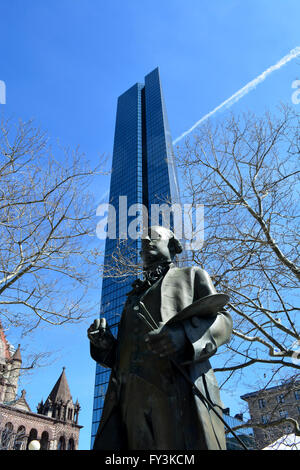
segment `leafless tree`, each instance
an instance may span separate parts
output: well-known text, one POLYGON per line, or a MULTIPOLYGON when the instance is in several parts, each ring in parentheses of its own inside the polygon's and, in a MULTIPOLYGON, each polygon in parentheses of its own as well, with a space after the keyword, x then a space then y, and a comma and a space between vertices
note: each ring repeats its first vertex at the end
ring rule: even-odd
POLYGON ((193 138, 186 140, 184 148, 178 149, 180 153, 180 165, 186 182, 185 195, 194 204, 203 204, 205 208, 205 239, 202 250, 191 252, 192 262, 206 268, 212 276, 218 289, 229 293, 231 300, 229 307, 234 316, 233 338, 229 347, 233 354, 228 359, 222 370, 227 370, 230 374, 253 364, 265 363, 299 369, 300 365, 294 360, 296 343, 300 339, 296 319, 299 309, 297 305, 297 290, 300 278, 299 259, 299 237, 297 230, 299 215, 299 147, 300 143, 299 118, 289 107, 281 106, 278 113, 273 116, 266 114, 261 118, 249 113, 238 117, 231 116, 227 121, 213 125, 208 122, 200 128, 193 138))
POLYGON ((95 255, 95 203, 91 194, 90 186, 92 178, 104 171, 104 160, 99 159, 101 165, 91 168, 84 154, 77 149, 73 151, 61 147, 59 143, 52 145, 46 135, 34 127, 32 122, 14 124, 11 120, 2 119, 0 123, 0 234, 1 238, 0 253, 0 309, 2 321, 7 326, 21 327, 23 332, 31 331, 44 321, 56 325, 79 320, 90 313, 92 306, 87 290, 92 288, 99 280, 100 259, 95 255))
MULTIPOLYGON (((191 262, 204 268, 210 273, 218 291, 227 292, 230 296, 229 308, 233 316, 234 326, 232 339, 222 357, 224 363, 214 370, 226 373, 223 385, 234 377, 239 381, 248 368, 267 367, 273 379, 283 373, 285 377, 299 374, 300 365, 299 356, 300 350, 298 289, 300 276, 299 259, 299 156, 300 146, 299 117, 290 106, 280 105, 274 114, 266 113, 261 117, 248 113, 236 116, 232 114, 226 120, 213 123, 208 121, 202 125, 194 135, 186 140, 183 146, 177 148, 178 162, 186 184, 183 198, 194 205, 203 203, 205 212, 205 240, 201 250, 189 252, 191 262)), ((292 423, 298 433, 297 423, 292 423)))

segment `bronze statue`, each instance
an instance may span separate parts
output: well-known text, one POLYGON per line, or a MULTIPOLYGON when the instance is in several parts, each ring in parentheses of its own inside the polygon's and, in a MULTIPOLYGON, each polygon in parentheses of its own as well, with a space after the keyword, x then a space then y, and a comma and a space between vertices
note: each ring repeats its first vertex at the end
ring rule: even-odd
POLYGON ((125 304, 116 340, 110 331, 105 319, 97 319, 88 330, 92 358, 103 366, 112 369, 100 424, 94 444, 96 450, 209 450, 226 449, 224 425, 215 412, 222 414, 222 404, 216 379, 209 360, 221 345, 229 341, 232 329, 232 320, 225 308, 207 310, 205 315, 198 314, 200 304, 212 305, 219 296, 207 272, 197 267, 177 267, 173 264, 174 256, 182 251, 180 243, 171 231, 162 227, 150 227, 148 235, 142 239, 142 256, 145 272, 145 280, 136 280, 125 304), (194 383, 200 393, 195 394, 194 383), (182 373, 176 368, 179 363, 182 373))

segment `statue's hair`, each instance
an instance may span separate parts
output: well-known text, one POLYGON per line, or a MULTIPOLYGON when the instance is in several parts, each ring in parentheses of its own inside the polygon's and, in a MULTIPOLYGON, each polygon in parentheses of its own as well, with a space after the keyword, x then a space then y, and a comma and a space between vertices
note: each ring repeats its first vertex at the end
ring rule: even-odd
POLYGON ((169 240, 171 241, 174 248, 175 254, 180 254, 183 250, 182 245, 178 239, 174 236, 169 240))

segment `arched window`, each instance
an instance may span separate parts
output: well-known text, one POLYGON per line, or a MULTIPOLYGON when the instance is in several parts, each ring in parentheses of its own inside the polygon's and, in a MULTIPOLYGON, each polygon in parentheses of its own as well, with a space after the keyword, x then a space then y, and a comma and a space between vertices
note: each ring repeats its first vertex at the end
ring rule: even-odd
POLYGON ((20 425, 15 436, 14 443, 14 450, 21 450, 24 442, 25 436, 25 427, 20 425))
POLYGON ((64 436, 61 436, 58 443, 57 450, 64 450, 66 449, 66 445, 64 436))
POLYGON ((12 440, 13 434, 13 426, 11 422, 7 422, 2 432, 1 439, 1 444, 0 448, 4 450, 8 450, 10 448, 12 440))
POLYGON ((41 446, 41 450, 48 450, 49 448, 49 435, 47 431, 44 431, 41 436, 41 440, 40 442, 41 446))
POLYGON ((32 428, 30 432, 28 437, 27 448, 28 450, 28 446, 29 444, 32 440, 36 440, 37 438, 37 430, 33 428, 32 428))
POLYGON ((73 439, 71 437, 68 442, 68 450, 75 450, 75 444, 73 439))

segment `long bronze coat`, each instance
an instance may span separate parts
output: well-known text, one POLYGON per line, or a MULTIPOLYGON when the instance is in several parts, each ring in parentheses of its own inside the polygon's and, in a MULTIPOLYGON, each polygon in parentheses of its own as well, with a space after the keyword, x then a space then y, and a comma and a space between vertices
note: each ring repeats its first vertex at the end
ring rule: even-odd
MULTIPOLYGON (((218 385, 212 368, 208 358, 216 352, 218 347, 229 341, 232 329, 232 318, 226 310, 221 310, 215 318, 205 319, 195 316, 181 322, 190 351, 189 361, 185 361, 185 367, 191 378, 200 391, 213 402, 218 412, 222 414, 223 405, 220 398, 218 385)), ((104 449, 109 450, 128 449, 125 429, 120 410, 120 390, 118 374, 118 344, 122 335, 122 322, 126 313, 125 307, 119 329, 118 338, 113 348, 109 351, 102 351, 91 344, 91 355, 93 359, 105 367, 109 367, 112 369, 102 415, 94 445, 94 449, 104 449)), ((160 290, 160 321, 164 323, 195 301, 207 295, 217 293, 207 272, 197 267, 191 267, 183 268, 171 267, 161 281, 160 290)), ((192 416, 196 415, 198 423, 202 430, 199 444, 193 444, 193 449, 207 449, 211 450, 226 449, 224 426, 217 416, 195 395, 191 394, 194 413, 191 409, 191 402, 187 399, 179 406, 182 410, 182 428, 184 433, 192 435, 196 433, 190 421, 192 416)), ((182 383, 182 377, 176 384, 182 383)), ((130 398, 135 401, 135 396, 130 398)), ((179 411, 174 409, 174 413, 179 411)))

